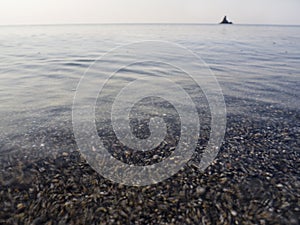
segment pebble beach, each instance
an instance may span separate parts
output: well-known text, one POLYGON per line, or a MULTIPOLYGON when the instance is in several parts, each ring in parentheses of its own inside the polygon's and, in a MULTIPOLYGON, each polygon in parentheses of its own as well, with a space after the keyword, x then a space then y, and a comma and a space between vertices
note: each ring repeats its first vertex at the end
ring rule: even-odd
MULTIPOLYGON (((211 166, 203 173, 199 172, 198 168, 189 163, 182 171, 165 181, 155 185, 140 187, 132 187, 113 183, 97 174, 87 163, 76 148, 76 144, 72 132, 71 121, 67 121, 58 128, 48 127, 33 134, 26 140, 32 144, 36 141, 34 153, 30 146, 23 146, 22 151, 17 154, 1 154, 0 193, 1 202, 0 223, 5 224, 298 224, 300 212, 299 201, 300 182, 299 177, 299 165, 300 115, 299 111, 286 110, 275 106, 247 101, 243 105, 248 109, 238 114, 229 112, 227 130, 223 145, 219 154, 211 166), (42 154, 46 150, 52 154, 42 154), (38 142, 44 139, 43 143, 38 142)), ((233 107, 246 100, 228 98, 228 105, 233 107)))

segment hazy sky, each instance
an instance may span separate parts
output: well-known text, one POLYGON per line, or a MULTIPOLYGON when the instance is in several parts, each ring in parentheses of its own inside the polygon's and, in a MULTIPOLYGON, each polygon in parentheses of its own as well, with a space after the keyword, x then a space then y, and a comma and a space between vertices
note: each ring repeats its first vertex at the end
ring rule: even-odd
POLYGON ((279 24, 296 24, 300 25, 300 0, 0 0, 0 25, 13 24, 55 24, 78 23, 214 23, 218 22, 222 19, 223 15, 227 15, 229 19, 236 23, 279 24))

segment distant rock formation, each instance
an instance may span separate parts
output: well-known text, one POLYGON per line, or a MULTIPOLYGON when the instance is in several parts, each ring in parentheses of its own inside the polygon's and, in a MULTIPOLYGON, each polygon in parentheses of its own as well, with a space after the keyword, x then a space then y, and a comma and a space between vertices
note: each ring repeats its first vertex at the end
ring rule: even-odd
POLYGON ((233 23, 228 21, 227 18, 227 17, 226 15, 223 19, 223 21, 219 24, 233 24, 233 23))

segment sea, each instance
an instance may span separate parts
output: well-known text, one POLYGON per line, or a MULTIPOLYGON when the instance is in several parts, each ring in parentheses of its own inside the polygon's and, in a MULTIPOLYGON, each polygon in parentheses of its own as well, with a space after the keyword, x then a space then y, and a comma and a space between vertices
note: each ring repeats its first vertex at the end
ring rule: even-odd
MULTIPOLYGON (((174 43, 191 51, 199 57, 210 69, 220 85, 224 96, 277 105, 281 107, 299 110, 300 84, 300 26, 252 25, 230 25, 173 24, 93 24, 86 25, 1 26, 0 33, 0 90, 1 140, 5 142, 5 149, 1 148, 0 152, 5 150, 10 144, 12 136, 18 134, 22 135, 36 128, 56 123, 69 117, 77 87, 81 78, 86 71, 97 59, 113 49, 133 43, 147 41, 157 41, 174 43)), ((106 66, 125 63, 127 58, 118 55, 106 66)), ((243 105, 227 105, 227 112, 237 112, 245 109, 243 105)), ((182 61, 184 57, 179 55, 177 60, 182 61)), ((155 71, 155 65, 150 68, 155 71)), ((134 76, 139 76, 138 71, 134 76)), ((149 73, 150 78, 154 74, 149 73)))

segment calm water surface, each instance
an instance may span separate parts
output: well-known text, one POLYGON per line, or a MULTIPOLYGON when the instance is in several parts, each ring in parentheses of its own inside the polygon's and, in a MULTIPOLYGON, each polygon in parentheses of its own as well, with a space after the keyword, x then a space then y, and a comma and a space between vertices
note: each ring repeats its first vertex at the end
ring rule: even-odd
MULTIPOLYGON (((257 101, 295 110, 299 110, 300 84, 300 27, 294 26, 247 26, 237 25, 231 26, 209 25, 68 25, 64 26, 0 26, 0 123, 0 135, 2 140, 2 151, 9 151, 12 142, 41 127, 54 126, 60 127, 65 121, 70 121, 72 103, 76 88, 81 77, 85 71, 93 61, 113 48, 138 41, 151 40, 157 40, 173 42, 188 48, 202 58, 209 66, 217 78, 223 91, 225 99, 232 97, 257 101)), ((229 113, 239 113, 244 110, 242 106, 229 104, 227 109, 229 113)), ((126 58, 116 57, 114 62, 108 62, 107 66, 125 62, 126 58)), ((151 70, 157 70, 153 64, 151 70)), ((132 76, 139 76, 138 72, 132 76)), ((183 59, 178 57, 179 61, 183 59)))

